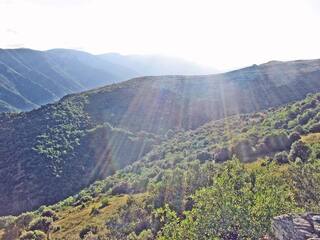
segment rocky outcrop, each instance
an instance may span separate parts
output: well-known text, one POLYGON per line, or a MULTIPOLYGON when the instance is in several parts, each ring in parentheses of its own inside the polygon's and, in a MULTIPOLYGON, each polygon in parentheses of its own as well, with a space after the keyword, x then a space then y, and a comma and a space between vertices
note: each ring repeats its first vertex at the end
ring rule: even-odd
POLYGON ((282 215, 274 218, 272 224, 272 230, 273 236, 275 240, 316 240, 320 240, 320 214, 309 213, 301 215, 282 215))

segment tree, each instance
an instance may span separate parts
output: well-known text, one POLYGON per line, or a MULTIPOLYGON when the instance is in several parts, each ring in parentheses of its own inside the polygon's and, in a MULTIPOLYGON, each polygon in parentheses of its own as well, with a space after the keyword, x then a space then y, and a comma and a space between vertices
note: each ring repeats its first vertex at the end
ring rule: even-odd
POLYGON ((33 231, 38 230, 42 231, 43 232, 48 233, 52 226, 53 220, 52 218, 46 217, 41 217, 34 220, 30 223, 30 225, 29 229, 33 231))
POLYGON ((280 153, 275 154, 274 158, 277 163, 280 164, 284 164, 289 162, 288 158, 288 154, 284 151, 282 152, 278 152, 280 153))
POLYGON ((296 163, 290 165, 289 170, 289 176, 288 181, 291 185, 297 202, 299 206, 305 209, 305 211, 316 212, 320 211, 320 163, 317 159, 316 161, 302 164, 296 163))
POLYGON ((41 231, 36 230, 34 231, 29 231, 24 233, 20 236, 19 240, 43 240, 47 239, 47 237, 45 233, 41 231))
POLYGON ((210 160, 214 159, 213 158, 212 154, 206 151, 201 151, 203 152, 199 152, 197 155, 197 159, 201 162, 204 162, 210 160))
POLYGON ((131 188, 128 182, 121 182, 117 184, 112 188, 111 193, 113 195, 115 195, 126 194, 130 192, 130 188, 131 188))
POLYGON ((249 159, 253 156, 253 149, 252 145, 249 140, 245 139, 243 139, 237 142, 233 145, 232 144, 231 150, 232 154, 235 154, 239 159, 243 161, 247 161, 249 159))
POLYGON ((215 179, 213 186, 199 190, 194 196, 195 204, 192 210, 185 213, 185 218, 181 219, 171 210, 165 209, 166 218, 162 218, 167 222, 162 229, 158 236, 160 240, 169 239, 177 240, 188 239, 258 239, 266 234, 270 231, 271 224, 271 220, 274 216, 285 213, 289 211, 294 211, 296 205, 291 193, 284 178, 270 173, 272 166, 252 171, 248 171, 244 167, 237 159, 226 164, 222 171, 215 179))
POLYGON ((23 228, 27 228, 34 218, 34 214, 29 212, 21 214, 18 218, 17 218, 15 222, 18 227, 23 228))
POLYGON ((110 203, 109 204, 109 199, 106 197, 104 197, 101 202, 101 206, 98 208, 103 208, 107 207, 110 203))
POLYGON ((87 234, 91 233, 93 234, 97 234, 98 232, 98 227, 94 225, 88 225, 80 231, 79 235, 80 239, 84 239, 85 238, 87 234))
POLYGON ((312 125, 311 125, 309 129, 309 132, 313 133, 317 133, 320 132, 320 123, 316 123, 312 125))
POLYGON ((219 162, 217 163, 223 162, 229 159, 230 159, 231 155, 230 152, 228 148, 220 148, 216 150, 214 154, 214 158, 215 162, 219 162))
POLYGON ((171 208, 178 212, 179 214, 183 212, 185 205, 185 199, 187 187, 186 184, 186 177, 184 171, 179 169, 173 170, 175 171, 170 170, 166 171, 164 175, 163 180, 156 185, 152 190, 153 195, 154 197, 153 202, 155 208, 163 207, 167 203, 171 208))
POLYGON ((291 147, 291 149, 289 155, 289 160, 295 162, 297 158, 301 159, 302 162, 306 162, 308 159, 310 155, 311 151, 309 147, 304 143, 302 141, 298 141, 294 143, 293 143, 291 147))
POLYGON ((301 137, 299 133, 300 132, 292 132, 289 136, 289 140, 291 144, 300 139, 301 137))
POLYGON ((291 143, 287 135, 283 133, 279 133, 281 134, 274 134, 266 136, 263 138, 263 142, 264 142, 268 150, 268 151, 272 152, 277 151, 281 151, 290 148, 291 143))
POLYGON ((53 210, 49 209, 45 209, 41 214, 42 217, 46 217, 54 219, 52 220, 55 221, 59 219, 59 218, 55 212, 53 210))

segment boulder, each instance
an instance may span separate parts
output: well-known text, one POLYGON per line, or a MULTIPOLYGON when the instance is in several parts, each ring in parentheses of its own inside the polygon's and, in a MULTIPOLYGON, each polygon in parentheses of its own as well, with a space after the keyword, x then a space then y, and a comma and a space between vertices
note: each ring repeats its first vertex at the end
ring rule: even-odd
POLYGON ((288 214, 279 216, 274 218, 272 222, 272 234, 275 240, 316 240, 316 239, 320 240, 320 214, 308 213, 300 215, 292 215, 288 214))

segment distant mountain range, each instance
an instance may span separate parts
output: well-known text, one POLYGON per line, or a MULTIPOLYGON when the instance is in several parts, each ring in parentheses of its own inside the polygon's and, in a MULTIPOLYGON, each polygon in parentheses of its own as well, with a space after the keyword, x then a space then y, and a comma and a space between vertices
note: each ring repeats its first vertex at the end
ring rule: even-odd
POLYGON ((205 69, 180 59, 174 59, 157 56, 145 56, 133 55, 125 56, 118 54, 93 55, 85 52, 66 49, 55 49, 47 51, 39 51, 28 49, 0 49, 0 112, 10 111, 29 110, 57 100, 65 95, 82 91, 125 80, 134 77, 146 75, 175 74, 193 74, 214 73, 213 69, 205 69))
MULTIPOLYGON (((260 65, 256 65, 222 74, 199 76, 170 76, 142 77, 76 94, 65 96, 57 103, 45 105, 38 109, 29 112, 0 114, 0 179, 4 179, 0 184, 0 215, 15 214, 57 201, 75 193, 95 180, 104 177, 144 156, 150 149, 172 133, 197 128, 210 121, 220 119, 234 114, 254 112, 286 104, 295 100, 303 99, 307 94, 320 91, 320 60, 281 62, 275 61, 260 65)), ((70 55, 64 56, 59 49, 44 53, 66 62, 70 55)), ((55 65, 51 69, 63 68, 68 70, 78 68, 75 62, 72 69, 69 65, 55 65)), ((39 72, 28 71, 25 63, 20 65, 28 74, 39 76, 39 72)), ((19 80, 26 80, 13 70, 9 70, 19 80)), ((84 62, 90 55, 85 54, 85 58, 78 57, 76 62, 84 62)), ((84 84, 84 77, 79 75, 79 83, 84 84)), ((34 87, 27 86, 31 97, 34 87)), ((35 67, 47 66, 47 61, 35 67)), ((43 57, 43 52, 38 52, 37 56, 43 57)), ((97 60, 96 65, 102 63, 97 60)))
POLYGON ((133 69, 140 76, 170 75, 192 75, 211 74, 219 72, 217 69, 201 66, 191 62, 186 61, 182 59, 178 58, 167 57, 159 55, 123 55, 116 53, 110 53, 106 54, 98 55, 104 59, 111 63, 123 66, 129 69, 133 69))

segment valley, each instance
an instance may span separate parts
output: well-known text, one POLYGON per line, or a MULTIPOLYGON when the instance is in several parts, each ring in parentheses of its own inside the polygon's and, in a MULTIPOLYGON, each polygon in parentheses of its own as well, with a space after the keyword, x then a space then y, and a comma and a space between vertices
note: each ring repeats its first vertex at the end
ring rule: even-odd
MULTIPOLYGON (((317 205, 319 133, 319 100, 317 76, 319 64, 318 60, 312 61, 272 62, 219 75, 142 77, 64 97, 59 101, 28 112, 16 113, 2 113, 0 117, 0 177, 6 180, 0 183, 0 213, 4 216, 0 220, 2 239, 26 239, 23 234, 35 235, 44 233, 51 239, 76 239, 80 236, 84 239, 86 234, 99 239, 152 239, 188 239, 188 234, 200 234, 202 230, 196 228, 184 229, 184 224, 199 224, 193 221, 186 223, 189 216, 193 219, 193 214, 204 214, 204 221, 217 221, 205 215, 198 204, 209 207, 207 199, 223 198, 226 205, 232 196, 232 188, 220 196, 215 188, 227 189, 233 184, 243 181, 244 201, 251 201, 254 209, 261 206, 261 216, 242 208, 238 211, 248 211, 246 217, 255 230, 251 233, 236 233, 241 234, 267 234, 270 230, 272 217, 283 213, 316 210, 317 205), (303 180, 297 177, 301 168, 300 163, 311 173, 303 180), (272 214, 265 212, 275 201, 279 203, 272 214), (264 205, 257 200, 270 195, 270 199, 264 205), (305 181, 315 182, 306 193, 305 181), (266 218, 265 222, 259 220, 256 224, 249 218, 266 218), (311 198, 307 206, 304 198, 311 198), (38 220, 47 227, 42 229, 38 220), (15 215, 18 217, 5 217, 5 215, 15 215), (255 180, 248 181, 253 175, 255 180)), ((222 239, 229 239, 232 232, 212 232, 210 236, 228 234, 222 239)), ((223 218, 228 217, 229 212, 223 212, 223 218)), ((226 211, 236 211, 226 206, 226 211)), ((206 209, 208 213, 218 209, 206 209)))
MULTIPOLYGON (((257 113, 236 115, 222 120, 212 121, 197 129, 178 133, 170 137, 154 148, 142 158, 103 180, 96 182, 75 195, 53 205, 14 218, 2 217, 2 225, 6 225, 3 235, 22 234, 31 222, 46 215, 47 209, 58 216, 53 222, 48 233, 52 239, 79 239, 85 239, 81 232, 104 239, 127 239, 127 236, 143 236, 147 239, 153 239, 157 233, 159 239, 182 239, 191 234, 201 234, 201 229, 183 229, 190 214, 204 214, 205 218, 201 221, 216 221, 202 212, 198 205, 209 207, 211 203, 211 198, 224 199, 223 203, 227 204, 237 192, 227 188, 245 181, 240 186, 245 201, 252 201, 252 208, 261 207, 261 217, 267 217, 268 221, 249 222, 255 230, 254 234, 261 234, 270 229, 271 216, 294 211, 299 212, 303 209, 313 211, 317 209, 318 198, 319 164, 317 157, 319 153, 319 129, 317 128, 319 119, 319 95, 309 95, 306 99, 280 107, 257 113), (17 225, 20 219, 28 217, 29 221, 25 226, 17 225), (259 202, 259 197, 268 198, 267 202, 259 202), (223 192, 213 192, 218 187, 223 187, 223 192), (273 211, 271 215, 265 211, 267 206, 273 211), (228 162, 232 154, 234 159, 228 162), (304 185, 312 182, 316 185, 304 185), (162 224, 162 215, 166 220, 162 224), (101 220, 107 222, 105 226, 101 220)), ((232 223, 238 219, 235 211, 226 208, 222 218, 232 217, 232 223)), ((246 213, 248 218, 255 217, 256 211, 246 213)), ((216 208, 204 210, 212 214, 216 208)), ((240 219, 244 216, 241 209, 239 213, 240 219)), ((15 239, 7 236, 3 239, 15 239)), ((198 224, 190 221, 188 224, 198 224)), ((240 205, 243 209, 246 205, 240 205)))

